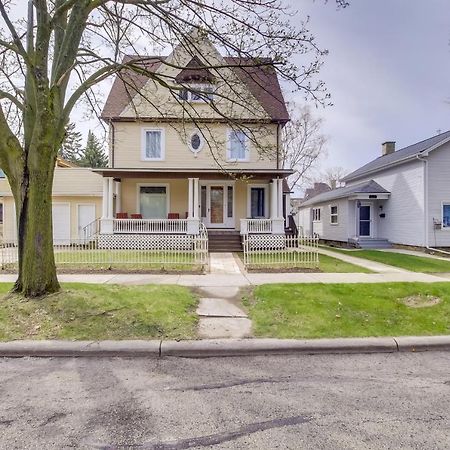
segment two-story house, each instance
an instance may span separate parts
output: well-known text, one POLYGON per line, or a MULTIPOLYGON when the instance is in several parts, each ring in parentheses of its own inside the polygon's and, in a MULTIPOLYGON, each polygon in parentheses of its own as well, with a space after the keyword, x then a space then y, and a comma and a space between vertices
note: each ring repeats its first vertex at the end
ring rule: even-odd
POLYGON ((196 34, 191 36, 195 43, 185 42, 166 57, 147 57, 143 63, 146 73, 124 73, 115 80, 101 116, 109 124, 110 136, 109 168, 93 170, 103 177, 103 206, 100 229, 102 235, 156 233, 175 233, 198 234, 202 225, 214 236, 214 229, 236 235, 255 232, 272 234, 284 234, 286 221, 286 196, 284 178, 292 172, 282 168, 279 156, 281 130, 289 118, 276 72, 270 60, 224 58, 204 35, 196 34), (154 77, 165 80, 172 88, 163 87, 154 77))

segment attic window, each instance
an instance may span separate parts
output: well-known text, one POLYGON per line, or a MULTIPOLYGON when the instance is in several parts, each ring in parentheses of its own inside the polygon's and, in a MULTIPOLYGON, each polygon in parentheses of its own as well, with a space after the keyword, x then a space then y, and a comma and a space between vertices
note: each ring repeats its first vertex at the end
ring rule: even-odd
POLYGON ((211 84, 194 84, 179 91, 179 98, 181 101, 193 103, 207 103, 213 101, 214 97, 214 86, 211 84))

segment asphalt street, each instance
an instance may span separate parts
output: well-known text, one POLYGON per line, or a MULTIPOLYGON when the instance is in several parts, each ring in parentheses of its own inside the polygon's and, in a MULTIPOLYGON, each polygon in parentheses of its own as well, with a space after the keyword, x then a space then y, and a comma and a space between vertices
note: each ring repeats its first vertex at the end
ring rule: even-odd
POLYGON ((450 449, 450 353, 431 353, 410 354, 333 355, 313 356, 286 356, 196 359, 169 358, 161 359, 100 359, 94 358, 0 359, 0 449, 149 449, 170 450, 214 448, 223 449, 450 449))

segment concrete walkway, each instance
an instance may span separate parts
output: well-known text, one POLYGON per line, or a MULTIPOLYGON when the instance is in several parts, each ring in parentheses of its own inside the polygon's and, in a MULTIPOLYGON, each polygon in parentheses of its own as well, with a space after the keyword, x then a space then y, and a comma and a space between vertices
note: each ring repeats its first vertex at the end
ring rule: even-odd
POLYGON ((230 253, 209 253, 210 259, 209 265, 210 267, 210 273, 215 274, 240 274, 241 272, 239 267, 235 260, 234 255, 230 251, 230 253))
POLYGON ((199 334, 201 338, 215 339, 220 338, 243 338, 251 336, 251 321, 243 310, 238 306, 239 296, 239 287, 204 287, 199 289, 200 295, 199 305, 197 309, 197 313, 199 317, 199 334))
MULTIPOLYGON (((192 287, 219 287, 226 288, 252 286, 274 283, 362 283, 407 282, 422 282, 426 283, 443 282, 449 282, 449 279, 439 276, 410 272, 401 272, 368 274, 358 273, 263 273, 229 274, 186 275, 134 274, 59 274, 59 280, 64 283, 118 284, 122 285, 171 284, 192 287)), ((16 281, 17 276, 12 274, 0 275, 0 282, 12 283, 16 281)))
POLYGON ((359 258, 355 256, 344 254, 340 252, 329 250, 319 247, 319 253, 325 255, 335 258, 348 263, 360 266, 377 273, 410 273, 407 270, 376 262, 367 259, 359 258))

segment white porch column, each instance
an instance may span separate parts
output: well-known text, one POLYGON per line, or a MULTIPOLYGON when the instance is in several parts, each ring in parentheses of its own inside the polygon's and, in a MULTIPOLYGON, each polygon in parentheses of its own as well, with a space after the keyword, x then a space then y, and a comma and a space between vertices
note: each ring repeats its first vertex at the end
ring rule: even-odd
POLYGON ((103 179, 103 201, 102 205, 103 209, 102 214, 102 218, 100 222, 100 234, 113 234, 113 196, 114 182, 113 178, 108 177, 103 179))
POLYGON ((192 219, 193 217, 193 201, 194 191, 193 193, 194 179, 192 178, 188 178, 188 219, 192 219))
POLYGON ((108 178, 103 178, 103 187, 102 206, 102 219, 103 219, 107 218, 108 214, 108 191, 109 185, 108 178))
POLYGON ((121 183, 120 181, 116 181, 115 183, 116 201, 116 212, 120 212, 122 211, 121 200, 121 183))
POLYGON ((270 215, 271 219, 275 219, 277 216, 277 180, 273 179, 271 184, 270 185, 271 190, 270 199, 271 204, 270 211, 270 215))
POLYGON ((114 214, 113 210, 113 206, 114 186, 114 179, 111 177, 107 179, 109 184, 108 189, 108 213, 107 217, 112 220, 114 214))
POLYGON ((194 186, 193 187, 194 192, 193 207, 193 217, 196 219, 200 218, 199 217, 199 179, 194 177, 193 182, 194 186))
POLYGON ((278 179, 278 218, 283 218, 283 179, 278 179))

